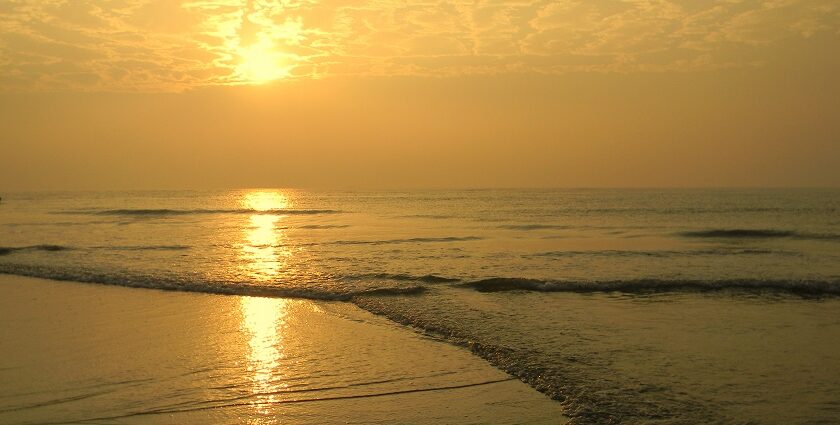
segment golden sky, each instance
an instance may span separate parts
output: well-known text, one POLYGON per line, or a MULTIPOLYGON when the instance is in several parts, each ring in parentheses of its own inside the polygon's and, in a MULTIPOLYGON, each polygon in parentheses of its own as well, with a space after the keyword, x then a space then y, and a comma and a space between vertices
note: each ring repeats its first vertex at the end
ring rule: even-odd
POLYGON ((226 187, 249 186, 374 187, 577 186, 840 186, 840 2, 825 0, 685 0, 494 1, 68 0, 3 0, 0 11, 0 189, 226 187))

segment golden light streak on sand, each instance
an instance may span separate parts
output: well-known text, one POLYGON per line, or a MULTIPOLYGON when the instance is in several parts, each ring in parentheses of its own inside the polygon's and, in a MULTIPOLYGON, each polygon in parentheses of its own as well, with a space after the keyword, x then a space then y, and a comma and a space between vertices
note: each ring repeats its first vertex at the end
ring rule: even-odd
POLYGON ((240 303, 242 318, 241 330, 249 336, 247 358, 248 370, 251 374, 252 388, 252 393, 256 396, 253 403, 256 413, 266 414, 271 411, 270 404, 280 399, 277 393, 286 386, 280 366, 280 361, 283 357, 283 330, 287 313, 287 300, 283 299, 248 297, 243 297, 240 303))

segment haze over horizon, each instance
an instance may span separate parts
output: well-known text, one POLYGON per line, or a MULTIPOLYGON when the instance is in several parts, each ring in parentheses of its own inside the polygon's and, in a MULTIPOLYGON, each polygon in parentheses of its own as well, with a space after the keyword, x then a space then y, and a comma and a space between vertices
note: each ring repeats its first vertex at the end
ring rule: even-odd
POLYGON ((840 180, 840 6, 830 0, 738 1, 505 1, 501 2, 211 1, 17 1, 0 3, 0 190, 286 187, 356 189, 524 187, 838 187, 840 180))

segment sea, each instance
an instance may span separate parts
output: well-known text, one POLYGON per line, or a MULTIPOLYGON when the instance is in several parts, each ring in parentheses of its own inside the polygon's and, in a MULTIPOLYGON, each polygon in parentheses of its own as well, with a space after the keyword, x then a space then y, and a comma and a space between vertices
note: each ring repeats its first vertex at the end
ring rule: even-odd
POLYGON ((629 423, 654 424, 740 423, 747 424, 838 423, 840 416, 840 189, 548 189, 428 191, 321 191, 267 188, 246 190, 4 193, 0 205, 0 273, 51 279, 164 290, 333 301, 352 304, 435 339, 464 348, 557 401, 575 424, 629 423))

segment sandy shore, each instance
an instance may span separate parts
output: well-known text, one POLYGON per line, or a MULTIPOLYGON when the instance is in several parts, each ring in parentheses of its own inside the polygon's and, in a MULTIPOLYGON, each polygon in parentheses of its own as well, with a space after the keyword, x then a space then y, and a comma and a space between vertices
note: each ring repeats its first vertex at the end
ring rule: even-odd
POLYGON ((346 303, 180 293, 72 283, 0 275, 0 383, 0 424, 89 423, 254 423, 565 423, 558 404, 461 349, 424 337, 346 303))

